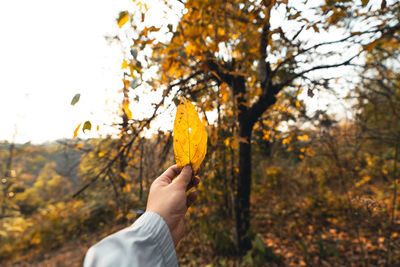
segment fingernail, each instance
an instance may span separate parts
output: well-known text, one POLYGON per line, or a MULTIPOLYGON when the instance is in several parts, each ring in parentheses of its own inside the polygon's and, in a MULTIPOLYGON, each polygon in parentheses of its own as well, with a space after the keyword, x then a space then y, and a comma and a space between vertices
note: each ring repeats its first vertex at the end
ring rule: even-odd
POLYGON ((190 165, 186 165, 183 169, 183 170, 192 172, 192 169, 190 165))

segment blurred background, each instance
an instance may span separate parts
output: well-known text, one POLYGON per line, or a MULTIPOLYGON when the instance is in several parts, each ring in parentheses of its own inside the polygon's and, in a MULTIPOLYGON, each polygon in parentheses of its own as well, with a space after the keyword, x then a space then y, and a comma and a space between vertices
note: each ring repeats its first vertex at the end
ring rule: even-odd
POLYGON ((148 191, 153 180, 175 162, 173 148, 173 128, 176 106, 183 95, 195 105, 208 133, 207 155, 201 167, 198 201, 189 209, 186 224, 186 234, 176 250, 181 266, 398 266, 400 262, 400 225, 398 192, 400 129, 400 3, 389 0, 324 0, 306 1, 272 0, 234 1, 218 0, 154 0, 78 1, 23 0, 0 2, 0 124, 0 262, 2 266, 81 266, 87 249, 106 236, 133 223, 145 210, 148 191))

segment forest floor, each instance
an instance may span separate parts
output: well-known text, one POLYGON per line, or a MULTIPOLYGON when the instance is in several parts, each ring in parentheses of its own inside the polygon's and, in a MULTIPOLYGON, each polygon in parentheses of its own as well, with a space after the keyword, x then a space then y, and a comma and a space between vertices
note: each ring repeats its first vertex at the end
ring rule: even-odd
POLYGON ((83 240, 79 239, 67 241, 64 246, 45 251, 43 250, 31 250, 16 256, 17 257, 9 261, 2 263, 2 266, 25 267, 31 266, 36 267, 40 267, 44 266, 49 267, 78 266, 82 266, 83 260, 86 252, 91 243, 95 243, 96 238, 96 234, 94 233, 90 235, 89 240, 83 240))
MULTIPOLYGON (((253 230, 263 242, 265 247, 275 255, 282 260, 282 266, 367 266, 384 266, 387 259, 386 240, 382 229, 383 225, 378 211, 369 214, 369 218, 361 217, 354 222, 347 222, 340 217, 340 207, 335 207, 326 202, 326 212, 318 213, 313 209, 307 206, 305 199, 296 199, 294 195, 291 200, 285 201, 275 199, 264 191, 260 192, 255 190, 252 199, 252 213, 255 214, 252 221, 253 230), (361 231, 356 235, 353 227, 360 227, 362 223, 376 226, 376 232, 361 231), (337 213, 332 217, 332 211, 337 213)), ((2 266, 81 266, 87 249, 108 234, 128 226, 127 223, 104 228, 100 231, 87 234, 83 238, 67 241, 63 246, 49 250, 31 250, 22 252, 13 259, 2 263, 2 266)), ((218 255, 206 244, 202 244, 198 236, 200 232, 193 229, 187 229, 187 234, 177 249, 180 266, 253 266, 252 264, 240 264, 239 258, 227 255, 223 256, 218 255)), ((392 234, 393 256, 393 263, 399 261, 399 238, 400 226, 399 221, 394 226, 392 234)), ((271 262, 263 264, 253 264, 256 266, 277 266, 271 262)))

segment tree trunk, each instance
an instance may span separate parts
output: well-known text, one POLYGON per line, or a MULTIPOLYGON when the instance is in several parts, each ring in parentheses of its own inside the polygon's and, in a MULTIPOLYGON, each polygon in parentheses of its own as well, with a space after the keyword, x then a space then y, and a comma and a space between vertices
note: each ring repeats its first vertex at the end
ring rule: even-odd
POLYGON ((239 134, 240 138, 239 147, 239 174, 237 187, 236 208, 236 226, 238 233, 238 243, 239 253, 242 254, 246 253, 251 247, 251 240, 249 235, 250 221, 250 204, 251 180, 251 141, 252 127, 249 123, 245 121, 239 120, 239 134))

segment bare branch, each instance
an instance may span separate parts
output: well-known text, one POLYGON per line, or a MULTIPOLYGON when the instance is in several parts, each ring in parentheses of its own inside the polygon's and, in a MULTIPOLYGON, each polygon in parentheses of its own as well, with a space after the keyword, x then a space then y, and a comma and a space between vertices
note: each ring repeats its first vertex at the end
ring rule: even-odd
POLYGON ((320 69, 326 69, 339 67, 343 66, 350 65, 352 60, 358 56, 359 56, 359 53, 356 54, 345 61, 340 63, 335 64, 319 65, 311 68, 292 75, 289 78, 282 82, 277 85, 278 90, 288 85, 295 79, 302 76, 307 73, 320 69))
POLYGON ((332 45, 335 44, 342 43, 358 36, 365 34, 378 32, 378 30, 373 30, 375 31, 367 31, 357 34, 351 34, 348 36, 339 40, 324 42, 316 44, 304 49, 299 49, 299 52, 288 57, 278 64, 274 70, 272 72, 272 76, 275 75, 278 70, 285 64, 297 57, 305 53, 322 46, 332 45))

